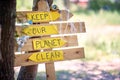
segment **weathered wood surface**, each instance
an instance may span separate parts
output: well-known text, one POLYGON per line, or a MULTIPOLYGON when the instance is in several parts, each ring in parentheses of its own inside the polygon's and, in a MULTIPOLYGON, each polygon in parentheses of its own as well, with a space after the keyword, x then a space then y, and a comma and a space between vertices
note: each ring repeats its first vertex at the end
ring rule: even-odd
POLYGON ((50 79, 55 80, 56 80, 55 69, 54 62, 50 62, 52 63, 47 63, 45 64, 46 70, 46 74, 47 80, 52 80, 50 79), (52 73, 51 74, 51 72, 52 72, 52 73))
MULTIPOLYGON (((25 66, 38 64, 43 63, 45 63, 56 62, 54 61, 40 62, 34 62, 28 59, 32 54, 33 54, 35 53, 31 53, 29 54, 20 54, 15 56, 15 67, 18 66, 25 66)), ((66 60, 70 60, 77 59, 84 58, 85 54, 84 56, 84 48, 72 48, 74 49, 69 49, 63 50, 64 54, 64 62, 66 60)))
POLYGON ((61 23, 56 23, 44 24, 34 25, 24 26, 26 27, 20 26, 16 26, 16 29, 17 35, 22 36, 24 35, 29 36, 40 36, 47 35, 62 34, 69 34, 78 33, 82 33, 86 32, 85 27, 85 26, 84 22, 63 22, 61 23), (53 28, 50 26, 54 26, 56 27, 52 27, 54 28, 50 31, 51 30, 46 28, 53 28), (53 30, 55 31, 52 31, 53 30))
MULTIPOLYGON (((73 16, 72 13, 68 12, 70 11, 64 10, 59 10, 61 11, 57 10, 55 11, 46 12, 48 11, 44 12, 45 11, 18 11, 17 14, 17 22, 20 23, 26 23, 28 21, 27 16, 28 13, 36 13, 34 14, 39 13, 49 13, 47 14, 51 13, 56 14, 54 15, 48 15, 51 16, 55 16, 57 14, 59 15, 58 19, 57 17, 56 20, 47 20, 47 19, 43 21, 40 22, 44 22, 57 21, 65 21, 69 19, 73 16)), ((46 16, 42 14, 44 17, 46 16)), ((37 23, 41 23, 39 22, 37 21, 37 23)), ((34 23, 34 22, 33 21, 33 23, 34 23)))
MULTIPOLYGON (((60 38, 65 41, 66 41, 64 45, 63 46, 59 46, 63 48, 64 47, 78 46, 78 41, 77 36, 73 35, 74 36, 66 36, 56 37, 52 37, 51 38, 60 38)), ((45 39, 43 40, 50 38, 51 37, 46 37, 42 37, 44 38, 40 37, 42 38, 36 38, 28 39, 24 46, 21 48, 21 51, 34 51, 33 44, 33 40, 35 40, 42 39, 40 40, 45 39)), ((38 50, 47 49, 53 49, 51 48, 42 48, 38 50)), ((17 49, 18 46, 14 47, 17 49)), ((58 48, 60 47, 56 47, 54 48, 58 48)), ((16 49, 16 51, 17 51, 17 50, 16 49)))

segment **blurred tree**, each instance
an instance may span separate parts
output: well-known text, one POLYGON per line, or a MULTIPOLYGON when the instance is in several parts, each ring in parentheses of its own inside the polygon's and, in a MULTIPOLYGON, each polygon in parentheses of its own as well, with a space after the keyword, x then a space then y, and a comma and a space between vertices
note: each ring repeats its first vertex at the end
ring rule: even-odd
POLYGON ((70 9, 70 0, 64 0, 64 6, 68 9, 70 9))
POLYGON ((0 20, 1 32, 0 36, 1 35, 0 51, 1 58, 0 65, 0 80, 14 80, 14 56, 15 58, 14 53, 14 37, 15 25, 16 9, 16 0, 0 0, 0 20))
POLYGON ((101 9, 106 10, 112 10, 110 11, 116 10, 120 10, 120 0, 90 0, 89 3, 89 9, 91 9, 97 11, 101 9))
POLYGON ((115 9, 116 9, 120 11, 120 0, 115 0, 115 9))

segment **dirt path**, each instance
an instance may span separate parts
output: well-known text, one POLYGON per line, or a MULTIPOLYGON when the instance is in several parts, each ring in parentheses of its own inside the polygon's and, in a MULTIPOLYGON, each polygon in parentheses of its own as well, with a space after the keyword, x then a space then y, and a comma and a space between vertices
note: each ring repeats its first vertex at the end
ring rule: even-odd
MULTIPOLYGON (((56 62, 55 65, 56 70, 57 80, 120 80, 120 59, 116 59, 116 60, 108 62, 102 62, 92 61, 86 62, 78 60, 68 61, 60 62, 56 62)), ((39 64, 39 70, 38 68, 39 72, 39 78, 45 79, 45 73, 44 69, 45 70, 44 66, 45 67, 42 63, 40 66, 39 64), (44 72, 43 74, 40 72, 44 72)))

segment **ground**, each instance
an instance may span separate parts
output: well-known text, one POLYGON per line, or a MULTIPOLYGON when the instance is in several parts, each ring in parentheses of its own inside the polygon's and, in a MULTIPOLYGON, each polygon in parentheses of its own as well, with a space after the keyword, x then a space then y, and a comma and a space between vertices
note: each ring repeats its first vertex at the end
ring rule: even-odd
MULTIPOLYGON (((104 60, 94 61, 90 60, 88 61, 78 60, 66 61, 60 62, 56 62, 55 65, 57 80, 120 80, 120 59, 118 58, 114 58, 116 59, 112 59, 108 61, 104 60)), ((102 35, 106 35, 107 37, 107 35, 116 36, 116 34, 120 34, 120 27, 118 26, 107 26, 103 28, 96 27, 94 31, 92 30, 94 29, 89 29, 89 27, 86 34, 88 35, 86 36, 96 35, 95 33, 94 35, 95 31, 97 34, 98 36, 98 34, 102 35), (102 34, 101 32, 102 30, 102 34)), ((37 79, 35 80, 46 80, 45 70, 45 66, 44 64, 40 64, 38 68, 38 72, 37 79)), ((15 67, 15 72, 16 72, 15 76, 17 76, 19 71, 19 67, 15 67)), ((97 57, 103 59, 102 56, 98 56, 100 55, 96 56, 97 57)))
MULTIPOLYGON (((57 78, 57 80, 120 80, 120 59, 118 59, 108 62, 103 62, 91 61, 87 62, 78 60, 67 61, 61 62, 56 62, 55 65, 56 72, 57 78)), ((37 80, 45 80, 45 66, 44 64, 40 64, 38 70, 39 73, 38 74, 37 80)), ((16 67, 15 69, 16 71, 16 75, 18 74, 19 68, 20 67, 16 67)))

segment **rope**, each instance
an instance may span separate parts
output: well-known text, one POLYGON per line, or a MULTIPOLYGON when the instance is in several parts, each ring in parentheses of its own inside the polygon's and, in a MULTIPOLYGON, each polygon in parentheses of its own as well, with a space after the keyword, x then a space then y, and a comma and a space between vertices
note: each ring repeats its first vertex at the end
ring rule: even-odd
POLYGON ((71 33, 73 33, 77 32, 77 28, 76 30, 74 23, 70 23, 71 27, 70 29, 71 33))

